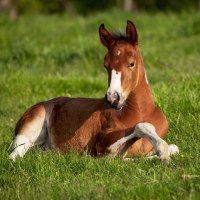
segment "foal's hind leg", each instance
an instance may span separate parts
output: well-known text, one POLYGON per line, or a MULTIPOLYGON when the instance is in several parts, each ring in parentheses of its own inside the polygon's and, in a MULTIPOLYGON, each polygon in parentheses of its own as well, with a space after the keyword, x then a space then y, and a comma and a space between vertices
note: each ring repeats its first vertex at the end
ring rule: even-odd
POLYGON ((17 156, 23 157, 26 152, 27 152, 30 147, 34 146, 34 142, 33 144, 26 136, 22 135, 16 135, 13 142, 12 146, 12 150, 13 150, 9 157, 11 159, 12 159, 14 162, 17 156))
POLYGON ((15 129, 15 133, 14 140, 12 146, 12 152, 9 157, 11 158, 9 159, 15 160, 17 156, 23 157, 28 150, 32 147, 36 145, 40 145, 46 142, 47 133, 46 132, 46 127, 45 116, 46 114, 44 106, 41 104, 37 104, 26 111, 22 117, 18 122, 15 129))

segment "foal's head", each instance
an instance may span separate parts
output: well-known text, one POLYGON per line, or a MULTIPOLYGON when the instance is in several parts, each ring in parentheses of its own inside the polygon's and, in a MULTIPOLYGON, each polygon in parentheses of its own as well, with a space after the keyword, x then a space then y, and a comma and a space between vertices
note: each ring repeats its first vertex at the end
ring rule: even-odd
POLYGON ((99 33, 101 42, 108 50, 104 60, 104 65, 108 72, 108 84, 109 84, 106 96, 106 100, 116 109, 121 109, 123 106, 131 91, 135 89, 137 85, 139 77, 139 64, 141 61, 141 59, 138 47, 138 40, 136 28, 132 22, 128 20, 126 30, 126 34, 122 35, 123 34, 111 34, 108 32, 103 23, 99 28, 99 33))

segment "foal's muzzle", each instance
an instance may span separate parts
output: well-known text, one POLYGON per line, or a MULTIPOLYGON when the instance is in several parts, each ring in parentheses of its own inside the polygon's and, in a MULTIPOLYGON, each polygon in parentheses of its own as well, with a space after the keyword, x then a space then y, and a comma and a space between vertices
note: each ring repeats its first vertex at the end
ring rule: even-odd
POLYGON ((111 108, 118 109, 116 110, 121 109, 122 106, 119 104, 120 100, 120 95, 116 92, 112 93, 108 92, 105 96, 105 100, 110 104, 111 108))

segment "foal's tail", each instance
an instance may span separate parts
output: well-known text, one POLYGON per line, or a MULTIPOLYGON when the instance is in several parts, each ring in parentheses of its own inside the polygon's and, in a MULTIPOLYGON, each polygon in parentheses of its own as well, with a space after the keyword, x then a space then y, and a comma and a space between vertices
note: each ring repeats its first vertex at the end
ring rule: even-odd
POLYGON ((23 157, 28 150, 32 147, 36 145, 40 145, 46 143, 47 139, 47 135, 46 116, 46 112, 45 108, 44 103, 39 103, 29 108, 23 115, 18 122, 15 128, 14 137, 14 139, 12 145, 12 152, 9 157, 11 158, 9 159, 15 160, 17 156, 23 157))

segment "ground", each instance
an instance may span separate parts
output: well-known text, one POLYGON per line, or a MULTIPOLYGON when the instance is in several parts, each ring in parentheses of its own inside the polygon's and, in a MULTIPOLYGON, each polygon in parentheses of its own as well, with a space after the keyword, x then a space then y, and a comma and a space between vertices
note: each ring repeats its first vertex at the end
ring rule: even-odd
POLYGON ((1 199, 104 199, 199 199, 200 193, 200 63, 199 57, 200 53, 200 14, 194 11, 180 14, 166 13, 151 14, 141 13, 133 14, 112 10, 112 11, 85 17, 73 17, 66 15, 53 16, 31 15, 22 16, 16 21, 11 21, 4 16, 0 16, 0 141, 0 189, 1 199), (138 29, 140 47, 144 60, 150 84, 155 97, 155 101, 165 113, 170 124, 170 129, 165 141, 169 143, 175 143, 180 149, 180 154, 173 157, 168 165, 162 163, 158 160, 146 160, 142 157, 126 162, 118 158, 114 159, 103 158, 97 159, 87 155, 79 155, 72 153, 64 155, 57 152, 38 150, 31 150, 25 157, 14 162, 8 160, 9 148, 12 138, 12 133, 18 119, 27 108, 37 102, 59 96, 88 97, 104 97, 107 85, 107 74, 103 67, 103 60, 106 50, 99 42, 98 33, 98 27, 102 22, 110 30, 125 29, 127 19, 133 20, 138 29))

